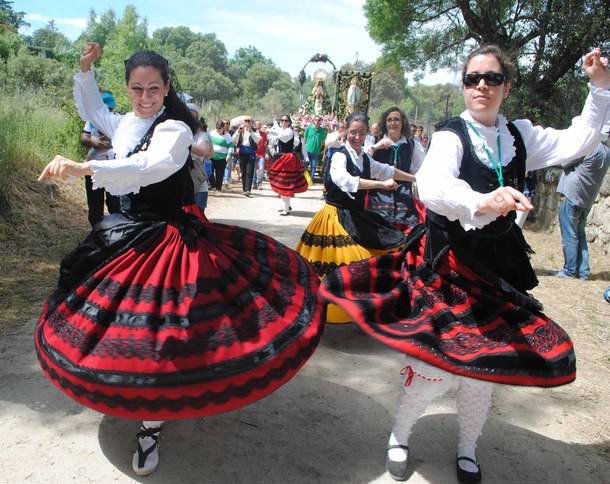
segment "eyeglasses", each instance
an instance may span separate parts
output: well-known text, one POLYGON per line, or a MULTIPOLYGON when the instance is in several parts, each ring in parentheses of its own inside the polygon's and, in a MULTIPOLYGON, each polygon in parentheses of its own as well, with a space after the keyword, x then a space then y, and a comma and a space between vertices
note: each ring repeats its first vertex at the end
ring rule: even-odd
POLYGON ((506 79, 504 74, 496 72, 488 72, 482 73, 474 72, 472 73, 466 73, 463 77, 463 85, 466 87, 473 87, 479 84, 482 78, 488 86, 498 86, 504 83, 506 79))
POLYGON ((252 122, 252 119, 245 119, 244 122, 252 122))
POLYGON ((402 122, 402 118, 387 118, 386 122, 389 123, 400 123, 402 122))
POLYGON ((280 121, 284 122, 288 122, 291 120, 287 119, 282 119, 280 121))

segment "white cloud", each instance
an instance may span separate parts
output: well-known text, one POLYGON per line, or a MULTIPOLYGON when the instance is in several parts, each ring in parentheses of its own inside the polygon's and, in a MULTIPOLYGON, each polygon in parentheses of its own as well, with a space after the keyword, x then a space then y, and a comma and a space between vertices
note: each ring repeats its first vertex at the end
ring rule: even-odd
POLYGON ((52 19, 57 27, 68 27, 82 29, 86 28, 87 24, 87 18, 81 17, 68 18, 64 17, 56 18, 43 15, 35 13, 29 13, 25 15, 25 20, 29 23, 35 24, 40 23, 47 24, 52 19))
POLYGON ((195 22, 189 26, 192 30, 200 32, 216 32, 220 40, 224 42, 230 54, 240 47, 254 45, 266 56, 271 58, 278 66, 295 76, 314 53, 326 53, 337 67, 347 62, 354 62, 357 53, 359 59, 368 62, 373 62, 381 53, 381 49, 370 39, 366 30, 366 20, 362 10, 363 0, 341 0, 333 2, 318 0, 302 4, 291 4, 289 8, 284 10, 236 10, 220 7, 212 7, 206 10, 199 23, 195 22))

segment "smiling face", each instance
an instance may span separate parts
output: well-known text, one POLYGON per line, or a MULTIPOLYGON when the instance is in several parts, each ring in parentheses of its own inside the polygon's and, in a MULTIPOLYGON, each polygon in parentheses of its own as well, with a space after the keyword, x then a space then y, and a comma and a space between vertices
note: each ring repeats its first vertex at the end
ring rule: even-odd
MULTIPOLYGON (((508 95, 510 91, 510 82, 505 82, 497 86, 490 85, 482 78, 477 85, 469 87, 464 86, 463 91, 465 104, 468 110, 475 120, 487 126, 494 126, 502 102, 508 95)), ((477 73, 481 74, 488 73, 502 73, 501 65, 494 55, 490 54, 483 54, 472 57, 469 62, 466 69, 466 74, 477 73)))
POLYGON ((368 133, 368 128, 367 124, 361 121, 354 121, 347 127, 347 140, 354 150, 358 153, 360 153, 363 144, 365 140, 368 133))
POLYGON ((398 141, 402 136, 403 119, 402 114, 398 111, 392 111, 387 115, 386 120, 386 128, 388 136, 394 141, 398 141))
POLYGON ((128 89, 128 95, 130 99, 134 113, 139 117, 148 118, 154 115, 160 111, 163 105, 165 96, 169 90, 169 80, 167 83, 163 81, 160 71, 154 67, 150 66, 140 66, 133 69, 130 73, 127 85, 128 89))

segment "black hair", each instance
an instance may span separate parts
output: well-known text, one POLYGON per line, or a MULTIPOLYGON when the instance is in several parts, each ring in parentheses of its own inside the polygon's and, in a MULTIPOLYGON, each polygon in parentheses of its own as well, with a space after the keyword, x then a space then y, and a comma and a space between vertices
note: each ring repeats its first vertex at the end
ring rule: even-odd
POLYGON ((280 117, 281 118, 285 116, 287 119, 288 117, 289 126, 293 127, 292 126, 292 120, 290 115, 289 114, 285 114, 280 117))
POLYGON ((198 126, 198 120, 194 119, 190 111, 184 102, 177 94, 173 86, 170 74, 170 69, 168 61, 161 55, 153 51, 142 50, 135 53, 125 61, 125 77, 127 84, 132 71, 138 67, 152 67, 158 70, 164 82, 169 84, 169 90, 164 99, 165 112, 168 118, 181 121, 188 125, 192 132, 196 133, 198 126))
POLYGON ((363 122, 366 126, 368 131, 369 125, 369 119, 367 115, 365 113, 361 112, 352 112, 354 113, 350 114, 346 121, 346 128, 350 129, 349 128, 350 126, 353 122, 363 122))
POLYGON ((516 69, 514 64, 510 59, 497 45, 490 44, 481 46, 469 53, 464 63, 462 77, 467 73, 467 68, 470 61, 473 57, 480 55, 493 55, 500 65, 505 78, 505 82, 510 82, 516 77, 516 69))
POLYGON ((205 132, 207 132, 208 128, 207 123, 205 119, 206 118, 200 117, 199 121, 200 125, 200 129, 205 132))
POLYGON ((399 112, 401 116, 402 120, 401 127, 401 135, 408 139, 411 137, 411 128, 406 115, 403 110, 396 106, 393 106, 386 110, 382 113, 378 122, 382 136, 387 134, 387 119, 390 113, 395 112, 399 112))

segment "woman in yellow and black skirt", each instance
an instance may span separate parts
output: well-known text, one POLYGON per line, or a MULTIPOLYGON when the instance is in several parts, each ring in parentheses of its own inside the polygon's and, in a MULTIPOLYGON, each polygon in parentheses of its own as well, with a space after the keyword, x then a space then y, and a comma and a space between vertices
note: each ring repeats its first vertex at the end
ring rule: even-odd
MULTIPOLYGON (((368 131, 368 117, 363 113, 354 113, 347 119, 347 143, 334 153, 325 177, 326 204, 314 217, 303 234, 296 250, 311 263, 319 277, 323 278, 337 267, 386 253, 401 246, 404 241, 404 235, 379 215, 364 209, 365 191, 371 189, 395 190, 398 186, 395 180, 406 181, 413 181, 415 177, 392 166, 377 162, 369 157, 363 150, 363 144, 368 131)), ((337 306, 330 304, 327 311, 327 323, 344 323, 351 322, 351 318, 337 306)))

